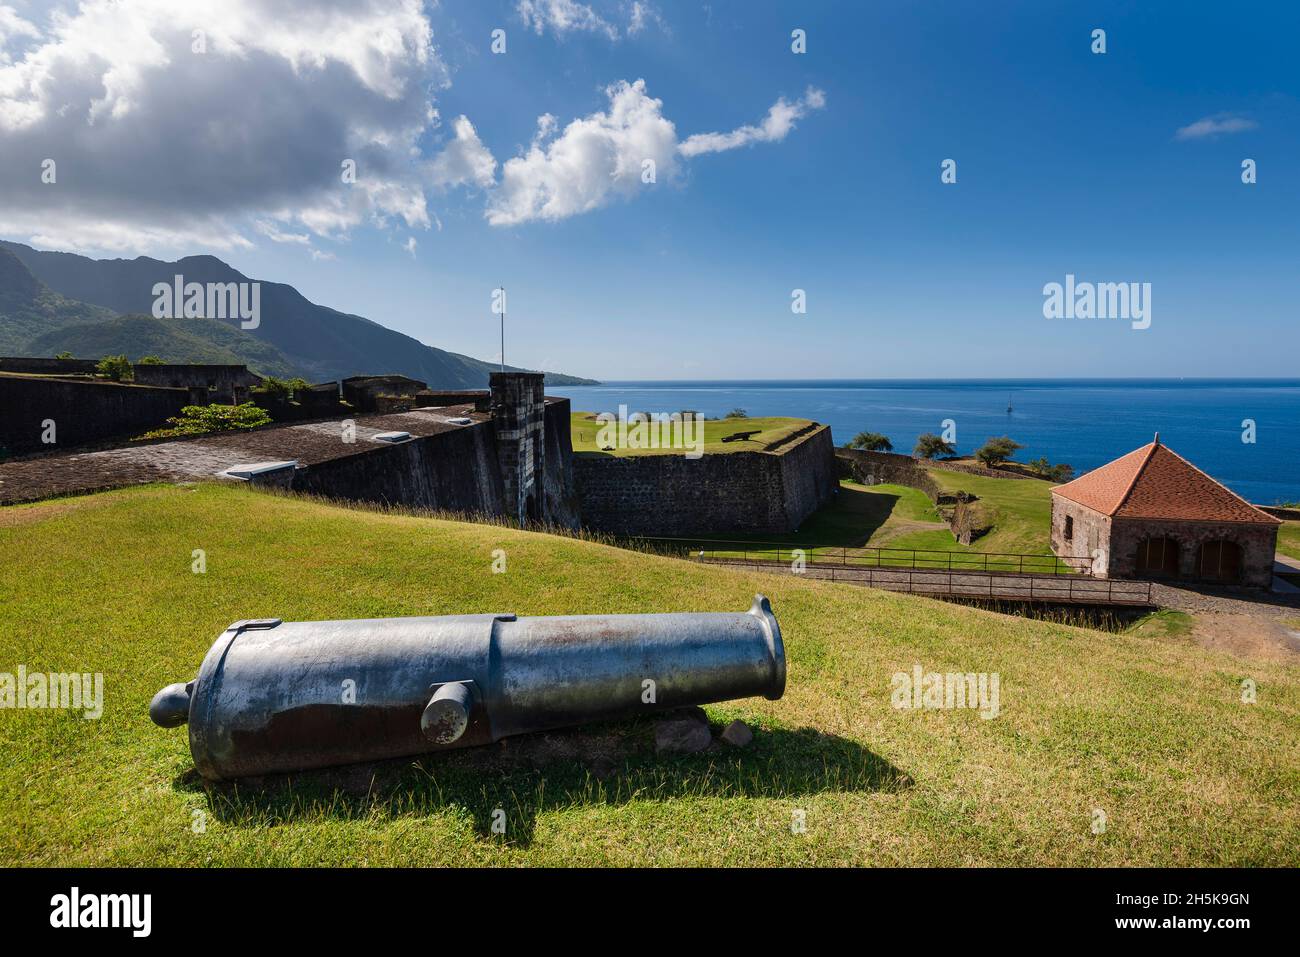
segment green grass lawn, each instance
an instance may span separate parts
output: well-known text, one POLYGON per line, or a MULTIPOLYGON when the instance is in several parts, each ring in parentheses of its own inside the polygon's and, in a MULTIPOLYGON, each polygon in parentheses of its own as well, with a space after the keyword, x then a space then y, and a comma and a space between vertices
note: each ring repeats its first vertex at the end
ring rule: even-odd
MULTIPOLYGON (((778 417, 709 420, 704 422, 704 453, 710 454, 746 451, 763 451, 766 445, 810 424, 806 419, 778 417), (741 432, 758 432, 749 439, 723 443, 723 438, 741 432)), ((603 452, 598 440, 602 426, 596 419, 596 413, 579 411, 571 413, 571 430, 573 450, 577 453, 607 454, 611 455, 682 454, 680 449, 641 449, 619 448, 612 452, 603 452)))
POLYGON ((1279 530, 1277 541, 1277 552, 1294 559, 1300 559, 1300 522, 1292 521, 1284 521, 1279 530))
MULTIPOLYGON (((809 549, 812 555, 832 559, 844 548, 912 549, 963 554, 998 553, 1050 556, 1050 483, 1039 480, 998 479, 931 468, 930 473, 945 491, 967 491, 977 496, 994 529, 966 546, 959 544, 926 495, 913 487, 885 484, 866 487, 850 481, 841 481, 838 496, 809 518, 797 532, 781 535, 768 534, 700 536, 698 541, 714 541, 829 546, 809 549)), ((874 564, 879 557, 870 551, 855 558, 851 552, 845 560, 874 564)), ((945 555, 917 558, 919 566, 939 567, 945 555)), ((902 552, 878 559, 884 563, 902 561, 902 552)), ((1037 570, 1050 571, 1048 564, 1037 570)), ((749 554, 765 554, 759 549, 749 554)))
POLYGON ((155 486, 0 510, 0 670, 99 671, 106 677, 105 712, 98 722, 57 711, 0 711, 0 861, 28 865, 542 865, 546 864, 785 865, 1300 865, 1300 668, 1231 657, 1164 633, 1106 634, 844 585, 695 564, 582 541, 503 528, 354 510, 227 485, 155 486), (508 611, 520 614, 744 610, 757 590, 769 594, 783 629, 790 667, 787 694, 777 703, 754 698, 707 708, 715 723, 742 717, 758 730, 752 747, 659 760, 651 747, 652 723, 641 719, 422 759, 206 788, 193 770, 184 729, 157 729, 145 713, 152 694, 166 683, 191 678, 210 643, 234 619, 275 616, 290 620, 508 611), (891 676, 916 664, 932 671, 997 672, 1001 682, 1001 714, 989 721, 972 711, 906 711, 890 707, 891 676), (1249 676, 1258 686, 1258 704, 1242 704, 1239 686, 1249 676), (496 807, 506 812, 507 836, 494 836, 488 824, 496 807), (207 574, 191 573, 192 551, 206 550, 207 574), (491 574, 494 548, 507 552, 507 573, 491 574), (1096 807, 1108 817, 1104 834, 1090 831, 1096 807), (805 813, 806 833, 791 832, 795 811, 805 813))

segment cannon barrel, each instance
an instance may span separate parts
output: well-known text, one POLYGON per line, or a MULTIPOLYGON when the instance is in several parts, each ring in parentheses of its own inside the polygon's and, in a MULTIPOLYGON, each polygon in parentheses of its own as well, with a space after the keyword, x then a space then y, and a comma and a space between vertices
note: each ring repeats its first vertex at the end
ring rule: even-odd
POLYGON ((502 614, 301 622, 266 619, 233 623, 212 645, 193 682, 165 686, 151 702, 150 717, 163 728, 187 724, 196 769, 207 779, 226 779, 384 759, 490 743, 509 736, 649 712, 760 695, 774 701, 783 695, 786 671, 782 636, 768 600, 759 594, 748 612, 526 617, 502 614))

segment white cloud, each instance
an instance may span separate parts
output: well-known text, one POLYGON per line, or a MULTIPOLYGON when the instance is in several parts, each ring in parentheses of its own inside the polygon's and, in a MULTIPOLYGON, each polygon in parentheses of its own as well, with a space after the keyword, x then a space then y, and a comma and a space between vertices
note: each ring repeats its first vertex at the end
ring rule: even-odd
POLYGON ((1213 138, 1223 135, 1256 129, 1258 125, 1255 121, 1228 113, 1221 113, 1203 118, 1176 131, 1175 138, 1179 140, 1189 140, 1213 138))
POLYGON ((674 124, 662 115, 662 102, 647 95, 644 79, 631 84, 623 80, 608 87, 609 109, 571 122, 548 146, 543 135, 554 128, 553 117, 546 123, 539 121, 539 134, 525 154, 508 160, 503 166, 501 184, 490 197, 486 217, 492 225, 512 225, 537 219, 558 220, 604 206, 613 198, 631 196, 644 186, 642 178, 645 161, 654 161, 656 180, 671 176, 675 170, 676 134, 674 124))
POLYGON ((679 151, 683 156, 691 157, 707 153, 720 152, 762 142, 780 142, 793 130, 796 122, 806 116, 809 111, 822 109, 825 105, 825 93, 819 89, 809 86, 803 97, 793 103, 788 102, 782 97, 770 108, 767 115, 759 125, 747 125, 725 133, 705 133, 692 135, 679 145, 679 151))
POLYGON ((426 171, 416 148, 421 136, 437 122, 429 93, 447 81, 419 0, 84 0, 36 27, 0 5, 0 69, 0 132, 7 170, 33 172, 0 179, 0 233, 63 248, 123 251, 248 248, 245 232, 265 220, 283 235, 306 232, 335 236, 363 223, 397 221, 411 229, 431 226, 424 193, 426 171), (354 159, 359 173, 355 186, 342 184, 339 164, 354 159), (57 160, 57 183, 40 182, 41 161, 57 160))
POLYGON ((614 41, 620 36, 617 28, 600 16, 591 6, 571 0, 518 0, 516 9, 526 27, 534 30, 536 34, 542 35, 547 27, 560 36, 575 31, 601 33, 614 41))
POLYGON ((266 220, 259 220, 255 223, 256 229, 273 242, 284 244, 293 244, 310 245, 311 241, 310 235, 305 233, 294 234, 283 232, 273 223, 266 220))
POLYGON ((39 36, 39 31, 34 25, 20 16, 15 8, 0 3, 0 65, 8 64, 12 58, 8 48, 12 40, 19 38, 34 38, 39 36))
POLYGON ((635 0, 631 5, 629 22, 626 32, 629 37, 638 34, 649 25, 653 24, 662 30, 667 31, 667 27, 659 11, 651 5, 641 0, 635 0))
POLYGON ((489 150, 483 145, 474 127, 467 117, 461 115, 453 122, 454 138, 430 163, 430 175, 435 185, 446 188, 464 185, 474 185, 485 188, 494 185, 497 164, 489 150))
MULTIPOLYGON (((426 143, 441 121, 431 97, 448 79, 420 0, 83 0, 36 22, 0 0, 0 142, 6 174, 0 181, 0 235, 47 247, 93 253, 174 253, 252 249, 256 239, 303 246, 315 260, 328 257, 313 245, 320 237, 342 240, 363 223, 412 231, 442 227, 426 193, 463 187, 486 192, 485 218, 495 226, 569 218, 654 187, 642 179, 651 160, 656 184, 674 181, 686 156, 785 137, 798 119, 825 102, 813 88, 793 105, 779 99, 760 126, 680 140, 643 80, 611 84, 606 108, 563 125, 551 113, 541 114, 529 147, 500 167, 468 117, 457 116, 442 147, 430 155, 426 143), (42 162, 57 161, 56 183, 41 182, 42 162), (355 183, 344 182, 344 165, 356 170, 355 183)), ((534 29, 604 31, 609 21, 576 0, 524 0, 518 6, 534 29)), ((653 7, 639 0, 614 6, 631 34, 660 19, 653 7)))
POLYGON ((416 257, 417 241, 414 237, 409 237, 403 247, 406 252, 410 254, 413 259, 416 257))
MULTIPOLYGON (((602 35, 612 41, 618 41, 622 35, 618 26, 599 14, 592 5, 573 0, 517 0, 516 10, 525 27, 532 30, 539 36, 549 30, 561 38, 571 33, 582 32, 602 35)), ((665 31, 666 25, 658 9, 646 0, 634 0, 629 4, 624 4, 622 8, 627 17, 626 36, 635 36, 652 23, 665 31)))
POLYGON ((662 114, 662 101, 648 96, 644 79, 630 84, 622 80, 606 88, 609 108, 572 121, 556 137, 557 121, 551 114, 540 115, 533 141, 525 153, 504 162, 500 184, 490 192, 485 218, 494 226, 509 226, 537 220, 555 221, 598 209, 619 198, 628 198, 658 182, 671 181, 679 171, 680 159, 755 143, 782 141, 809 111, 825 108, 825 93, 811 86, 794 104, 779 98, 760 125, 742 127, 729 133, 696 134, 679 143, 674 124, 662 114), (645 174, 651 163, 655 176, 647 183, 645 174))

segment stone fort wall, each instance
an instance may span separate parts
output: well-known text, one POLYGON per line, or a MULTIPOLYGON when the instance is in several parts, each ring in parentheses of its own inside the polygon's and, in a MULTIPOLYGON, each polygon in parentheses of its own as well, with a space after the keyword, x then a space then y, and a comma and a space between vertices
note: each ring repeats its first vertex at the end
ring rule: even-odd
POLYGON ((830 429, 822 425, 778 452, 749 452, 707 454, 694 460, 677 453, 619 457, 586 453, 573 458, 581 499, 582 522, 588 528, 613 534, 669 537, 713 533, 782 533, 795 531, 807 517, 830 499, 838 487, 830 429))
POLYGON ((166 419, 180 414, 182 408, 191 403, 189 390, 130 385, 91 380, 44 378, 0 374, 0 448, 13 455, 34 452, 47 452, 112 438, 130 438, 150 430, 166 427, 166 419), (51 419, 55 424, 57 445, 42 443, 43 423, 51 419))
MULTIPOLYGON (((357 453, 298 468, 293 475, 292 490, 336 498, 394 504, 467 514, 517 517, 514 509, 507 507, 507 494, 500 463, 500 446, 495 422, 482 422, 396 444, 377 446, 357 453)), ((576 528, 578 520, 569 429, 569 400, 550 400, 545 407, 546 448, 541 490, 545 498, 544 523, 576 528)))

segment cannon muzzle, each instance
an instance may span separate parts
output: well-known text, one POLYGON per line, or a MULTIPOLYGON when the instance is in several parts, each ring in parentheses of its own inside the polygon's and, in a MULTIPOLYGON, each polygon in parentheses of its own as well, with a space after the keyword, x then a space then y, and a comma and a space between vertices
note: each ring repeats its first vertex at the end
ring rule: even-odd
POLYGON ((194 681, 164 687, 150 704, 150 717, 163 728, 188 723, 191 752, 200 774, 214 780, 378 760, 486 744, 508 736, 675 708, 760 695, 774 701, 783 695, 786 673, 782 636, 768 600, 759 594, 748 612, 536 617, 519 618, 512 614, 302 622, 269 619, 235 622, 212 644, 194 681))

